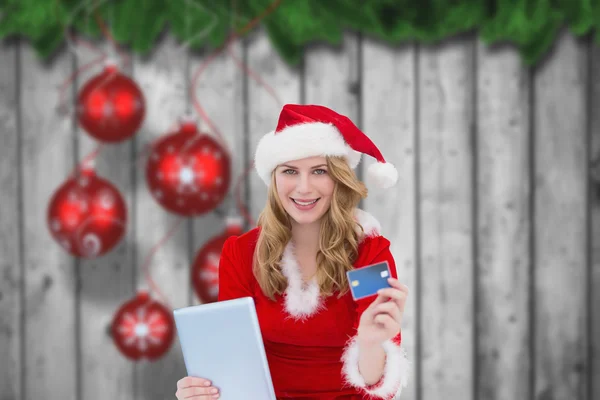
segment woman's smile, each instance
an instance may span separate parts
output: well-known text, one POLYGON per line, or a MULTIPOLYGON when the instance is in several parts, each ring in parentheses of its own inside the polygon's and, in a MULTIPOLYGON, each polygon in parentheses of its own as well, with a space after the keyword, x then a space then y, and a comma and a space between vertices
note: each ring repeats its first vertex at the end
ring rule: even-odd
POLYGON ((310 210, 314 208, 320 198, 312 199, 314 200, 300 199, 290 198, 295 205, 298 210, 305 211, 310 210))

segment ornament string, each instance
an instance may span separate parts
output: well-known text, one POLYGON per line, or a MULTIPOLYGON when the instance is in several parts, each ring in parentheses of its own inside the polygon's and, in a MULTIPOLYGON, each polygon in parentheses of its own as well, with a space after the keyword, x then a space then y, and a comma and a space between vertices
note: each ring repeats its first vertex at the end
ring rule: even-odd
MULTIPOLYGON (((210 15, 211 19, 208 25, 195 35, 182 44, 181 48, 187 51, 194 41, 200 41, 207 37, 214 29, 218 23, 218 18, 217 14, 203 6, 201 3, 197 3, 192 0, 185 0, 187 5, 191 5, 204 12, 210 15)), ((186 19, 186 31, 190 24, 190 15, 188 12, 186 19)))
POLYGON ((147 256, 142 265, 142 270, 146 281, 147 281, 151 291, 158 296, 167 307, 172 308, 166 296, 162 292, 152 278, 150 272, 150 266, 152 259, 159 248, 163 246, 165 242, 169 240, 176 232, 181 224, 184 220, 184 218, 178 218, 176 222, 172 226, 166 235, 155 245, 151 249, 147 256))
MULTIPOLYGON (((84 40, 75 38, 71 39, 70 27, 72 26, 74 18, 84 9, 89 13, 89 5, 93 3, 92 12, 95 12, 96 20, 104 35, 108 40, 112 40, 113 45, 117 48, 115 43, 99 15, 99 8, 109 0, 91 0, 88 2, 84 2, 76 6, 67 17, 66 22, 63 27, 64 35, 69 49, 77 59, 83 59, 73 42, 83 45, 96 53, 100 53, 100 56, 92 61, 85 64, 72 73, 61 86, 59 94, 59 103, 58 110, 62 115, 72 115, 73 107, 70 110, 66 105, 66 97, 67 89, 71 86, 78 75, 92 67, 106 60, 108 56, 102 49, 84 40)), ((75 174, 79 173, 79 168, 84 167, 93 162, 104 145, 100 144, 97 148, 87 155, 75 170, 75 174)), ((116 75, 116 71, 107 74, 103 81, 97 85, 96 90, 104 86, 116 75)), ((57 15, 59 15, 58 11, 61 5, 60 0, 57 0, 56 4, 57 15)), ((70 104, 76 104, 75 99, 70 104)))
MULTIPOLYGON (((231 47, 232 43, 252 29, 267 16, 277 9, 283 0, 275 0, 271 5, 264 10, 261 14, 250 21, 238 32, 233 32, 222 46, 210 55, 198 68, 193 78, 190 93, 194 107, 198 113, 217 137, 226 151, 231 152, 223 135, 209 117, 201 105, 196 95, 196 88, 198 80, 202 72, 207 68, 210 63, 226 49, 232 57, 239 67, 243 68, 255 79, 264 86, 268 87, 260 77, 244 66, 233 54, 231 47)), ((247 208, 244 204, 241 198, 241 185, 244 179, 247 178, 253 167, 253 163, 244 170, 237 182, 234 190, 234 194, 238 209, 250 226, 254 226, 255 224, 247 208)), ((237 13, 235 11, 235 4, 233 8, 232 20, 235 21, 237 13)), ((278 100, 278 97, 273 90, 268 91, 278 100)), ((192 144, 194 140, 186 144, 186 148, 192 144)))
MULTIPOLYGON (((197 34, 179 46, 181 49, 186 50, 191 46, 192 42, 201 40, 208 36, 215 28, 218 22, 218 17, 216 14, 199 3, 196 3, 192 0, 183 0, 189 5, 191 5, 211 15, 211 22, 197 34)), ((153 145, 164 137, 176 132, 179 125, 176 121, 164 134, 147 143, 142 151, 134 159, 134 167, 136 168, 144 161, 153 145)), ((189 12, 186 21, 186 26, 189 26, 189 12)), ((191 112, 187 113, 191 115, 191 112)))
MULTIPOLYGON (((61 86, 58 109, 63 115, 68 115, 73 112, 66 107, 66 92, 75 79, 78 75, 91 67, 100 63, 107 59, 108 55, 100 48, 82 39, 79 39, 71 35, 70 29, 76 16, 84 9, 89 12, 88 8, 90 4, 94 3, 93 11, 109 0, 90 0, 77 5, 70 13, 67 17, 63 29, 64 34, 68 48, 73 55, 79 60, 83 58, 74 44, 74 42, 81 44, 90 49, 95 53, 100 53, 100 57, 78 68, 61 86)), ((56 6, 57 10, 60 6, 61 0, 56 0, 56 6)), ((74 104, 75 100, 70 103, 74 104)))
POLYGON ((242 70, 249 76, 253 79, 268 92, 273 99, 280 107, 283 103, 273 88, 266 83, 261 77, 258 73, 254 72, 250 67, 238 58, 230 48, 229 53, 231 57, 234 61, 238 68, 242 70))
POLYGON ((119 54, 123 61, 123 65, 127 67, 132 67, 132 61, 130 57, 124 52, 120 48, 110 31, 102 19, 99 13, 99 7, 96 7, 95 14, 96 21, 100 28, 104 36, 111 44, 114 51, 119 54))
MULTIPOLYGON (((250 67, 237 57, 232 49, 228 47, 228 53, 238 68, 244 71, 245 74, 253 79, 268 92, 277 104, 280 108, 283 104, 283 103, 275 90, 262 79, 259 74, 253 71, 250 67)), ((249 212, 247 207, 242 200, 241 195, 241 184, 247 179, 249 174, 254 167, 254 162, 251 162, 240 176, 235 186, 234 193, 235 200, 239 211, 250 226, 255 226, 255 222, 249 212)), ((233 17, 234 21, 237 14, 236 10, 235 0, 232 0, 233 17)))
MULTIPOLYGON (((206 12, 211 15, 211 22, 197 34, 181 45, 182 49, 187 49, 193 41, 201 40, 208 36, 216 26, 218 22, 218 16, 200 4, 192 2, 194 0, 184 0, 189 4, 198 8, 206 12)), ((153 144, 162 138, 159 137, 144 146, 144 149, 133 159, 134 168, 138 168, 145 159, 153 144)), ((96 7, 96 20, 102 31, 106 39, 110 41, 115 49, 119 48, 100 16, 96 7)), ((116 71, 113 73, 109 73, 103 81, 97 85, 96 89, 100 88, 109 82, 116 75, 116 71)), ((102 144, 88 156, 87 155, 85 162, 88 162, 96 157, 103 145, 102 144)), ((87 68, 104 60, 109 57, 105 56, 85 66, 87 68)), ((167 135, 176 132, 177 123, 167 130, 167 135)), ((125 54, 121 53, 122 58, 127 60, 126 65, 131 65, 131 58, 125 54)), ((80 70, 71 76, 70 81, 74 80, 77 73, 83 72, 80 70)), ((101 0, 97 7, 101 4, 109 0, 101 0)))
MULTIPOLYGON (((104 143, 100 143, 90 154, 86 156, 82 162, 78 166, 77 170, 85 166, 86 163, 94 162, 101 150, 105 145, 104 143)), ((109 83, 119 72, 115 69, 110 72, 104 77, 102 81, 98 83, 94 90, 98 90, 109 83)))
MULTIPOLYGON (((243 182, 247 179, 249 174, 254 167, 254 162, 251 162, 245 169, 238 179, 234 191, 234 195, 238 210, 250 226, 255 226, 255 222, 249 212, 247 205, 245 205, 241 197, 241 187, 243 182)), ((274 89, 267 84, 262 78, 243 62, 237 58, 230 48, 229 54, 239 68, 243 70, 247 75, 251 77, 270 94, 278 105, 282 106, 282 102, 274 89)))
MULTIPOLYGON (((150 270, 151 262, 155 254, 173 234, 177 231, 184 218, 179 218, 169 230, 167 234, 151 249, 142 266, 142 270, 146 281, 150 289, 150 293, 155 293, 165 304, 169 308, 171 307, 166 296, 162 292, 152 277, 150 270)), ((202 5, 191 0, 184 0, 187 6, 193 6, 211 16, 211 22, 199 32, 182 44, 180 48, 187 51, 193 42, 202 40, 210 34, 216 26, 218 22, 218 16, 210 10, 209 10, 202 5)), ((163 137, 172 134, 176 132, 179 124, 176 123, 163 135, 155 139, 146 145, 144 151, 134 161, 136 167, 147 158, 148 153, 155 143, 163 137)), ((187 13, 186 24, 186 31, 189 26, 190 13, 187 13)))
POLYGON ((223 135, 209 117, 201 105, 196 95, 196 87, 200 76, 206 69, 210 63, 226 49, 237 39, 245 34, 252 29, 279 6, 282 0, 274 0, 260 15, 256 17, 243 27, 239 32, 231 34, 224 44, 211 54, 207 58, 197 69, 192 80, 192 84, 190 90, 190 95, 195 109, 212 131, 218 138, 224 148, 231 153, 231 152, 223 135))
MULTIPOLYGON (((103 55, 87 63, 80 67, 68 77, 66 81, 62 85, 59 96, 59 103, 58 110, 61 115, 71 115, 73 110, 69 110, 66 105, 66 91, 71 85, 77 76, 81 73, 85 71, 94 66, 99 64, 107 59, 107 56, 103 55)), ((75 104, 75 101, 71 102, 75 104)))
MULTIPOLYGON (((95 11, 95 15, 96 21, 98 25, 103 33, 104 37, 112 44, 112 48, 120 55, 124 65, 131 67, 131 59, 124 53, 120 51, 119 47, 113 37, 109 30, 106 26, 100 15, 99 11, 99 7, 98 0, 94 0, 96 1, 95 11)), ((93 90, 98 90, 109 83, 117 75, 118 71, 114 68, 93 90)), ((102 142, 94 151, 84 159, 84 161, 95 160, 104 145, 102 142)))
MULTIPOLYGON (((70 28, 75 17, 84 7, 87 9, 91 1, 78 4, 67 17, 67 20, 63 27, 64 36, 69 50, 77 59, 82 59, 74 43, 81 44, 90 49, 96 53, 100 53, 100 56, 92 61, 87 63, 80 67, 73 73, 72 73, 61 86, 59 93, 59 104, 57 108, 58 112, 62 115, 70 115, 71 111, 66 107, 66 92, 77 76, 84 71, 104 61, 107 57, 106 53, 99 48, 86 41, 71 35, 70 28)), ((59 10, 61 6, 61 0, 57 0, 55 4, 56 15, 60 16, 59 10)), ((44 146, 46 152, 54 146, 44 146)), ((101 0, 98 7, 108 0, 101 0)), ((56 146, 60 141, 53 140, 56 146)))
MULTIPOLYGON (((227 150, 229 147, 220 131, 206 114, 195 96, 195 88, 200 75, 214 58, 220 54, 223 50, 231 45, 238 37, 252 28, 261 20, 278 6, 281 0, 276 0, 263 14, 248 23, 241 33, 231 35, 227 42, 211 55, 198 69, 194 77, 190 90, 193 103, 197 111, 217 136, 223 147, 227 150)), ((145 261, 142 268, 144 272, 146 280, 152 291, 156 292, 167 305, 167 300, 153 280, 149 271, 149 265, 155 253, 176 231, 183 219, 179 219, 161 241, 154 246, 145 261)), ((187 49, 193 40, 198 40, 198 36, 207 36, 215 26, 217 15, 198 4, 194 3, 196 6, 214 17, 213 21, 215 21, 210 27, 210 29, 204 29, 184 45, 187 49)), ((187 142, 182 151, 184 152, 202 135, 198 135, 193 139, 187 142)))
MULTIPOLYGON (((63 27, 63 32, 68 48, 77 58, 81 58, 73 42, 83 45, 88 48, 97 53, 100 53, 105 56, 108 56, 103 50, 87 41, 70 34, 70 29, 77 14, 85 8, 85 11, 89 13, 89 9, 90 4, 94 3, 93 10, 110 0, 88 0, 87 2, 83 2, 77 5, 69 14, 63 27)), ((55 7, 57 11, 57 15, 59 15, 58 11, 60 8, 62 0, 56 0, 55 7)))

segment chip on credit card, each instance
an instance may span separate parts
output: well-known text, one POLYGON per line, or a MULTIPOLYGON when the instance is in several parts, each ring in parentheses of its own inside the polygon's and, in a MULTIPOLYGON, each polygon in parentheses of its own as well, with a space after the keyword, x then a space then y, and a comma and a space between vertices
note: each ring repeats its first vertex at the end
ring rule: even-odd
POLYGON ((376 294, 378 290, 391 287, 387 280, 392 277, 388 262, 383 262, 353 270, 347 271, 347 275, 351 292, 354 300, 358 300, 376 294))

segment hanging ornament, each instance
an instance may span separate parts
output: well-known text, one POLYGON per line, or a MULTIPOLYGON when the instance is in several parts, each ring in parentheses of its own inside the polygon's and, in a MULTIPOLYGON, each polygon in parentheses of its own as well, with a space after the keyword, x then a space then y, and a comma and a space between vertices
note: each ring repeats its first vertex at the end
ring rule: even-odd
POLYGON ((192 268, 191 277, 195 293, 198 299, 203 303, 211 303, 218 301, 218 287, 219 263, 223 246, 226 240, 231 236, 236 236, 242 234, 243 230, 241 218, 228 218, 226 222, 226 227, 225 231, 209 240, 201 249, 196 256, 192 268))
POLYGON ((133 136, 139 130, 145 115, 145 100, 142 92, 138 85, 130 78, 122 74, 114 62, 108 61, 105 65, 103 71, 88 81, 79 92, 77 104, 77 112, 79 123, 88 134, 99 141, 112 143, 125 141, 133 136))
POLYGON ((230 183, 230 158, 226 150, 209 135, 198 132, 196 122, 189 118, 183 117, 177 132, 166 135, 154 143, 150 151, 146 171, 146 179, 150 192, 159 204, 169 211, 184 216, 197 216, 211 211, 221 203, 227 194, 230 183))
POLYGON ((127 213, 126 205, 119 191, 108 181, 97 176, 92 166, 82 168, 79 176, 72 177, 56 190, 51 199, 47 214, 47 222, 51 235, 62 247, 74 256, 85 258, 93 258, 103 255, 113 249, 122 238, 126 229, 127 213))
POLYGON ((152 361, 162 357, 169 349, 174 341, 175 326, 171 311, 167 307, 151 298, 147 291, 142 290, 132 299, 122 305, 114 316, 111 327, 111 334, 114 342, 119 351, 129 359, 138 360, 145 358, 152 361))

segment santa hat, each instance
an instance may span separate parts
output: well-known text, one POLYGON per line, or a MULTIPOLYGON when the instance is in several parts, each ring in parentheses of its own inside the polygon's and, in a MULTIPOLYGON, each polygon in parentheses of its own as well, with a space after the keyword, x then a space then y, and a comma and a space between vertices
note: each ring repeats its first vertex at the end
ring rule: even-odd
POLYGON ((255 167, 258 174, 265 183, 269 186, 272 171, 279 165, 285 162, 316 156, 344 156, 352 170, 359 164, 362 154, 366 154, 376 159, 377 163, 370 166, 367 172, 368 177, 373 180, 378 187, 388 188, 394 185, 398 178, 398 173, 394 166, 386 161, 377 147, 350 119, 326 107, 318 105, 305 105, 287 104, 282 108, 276 130, 264 135, 259 142, 255 154, 255 167))

